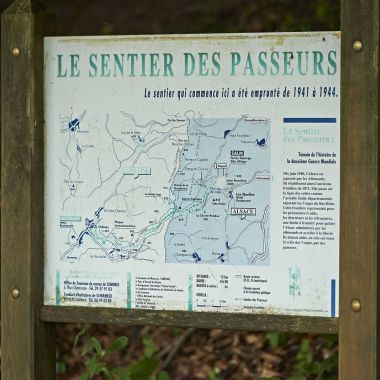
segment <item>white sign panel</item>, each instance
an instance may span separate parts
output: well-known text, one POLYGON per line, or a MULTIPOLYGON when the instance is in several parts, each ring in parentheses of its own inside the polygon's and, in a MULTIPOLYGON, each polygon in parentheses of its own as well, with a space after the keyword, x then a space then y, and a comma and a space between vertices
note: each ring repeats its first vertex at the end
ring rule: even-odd
POLYGON ((338 315, 339 179, 339 100, 340 34, 331 32, 315 33, 45 38, 45 118, 46 122, 45 221, 46 254, 45 267, 45 304, 219 312, 260 313, 334 317, 338 315))

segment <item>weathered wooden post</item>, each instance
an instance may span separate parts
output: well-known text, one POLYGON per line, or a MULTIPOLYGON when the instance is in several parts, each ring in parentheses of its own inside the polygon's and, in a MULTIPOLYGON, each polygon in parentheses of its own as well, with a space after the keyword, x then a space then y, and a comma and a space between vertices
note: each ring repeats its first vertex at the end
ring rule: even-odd
POLYGON ((3 379, 53 379, 55 375, 55 327, 53 323, 42 322, 39 317, 39 310, 42 303, 43 289, 43 266, 44 252, 43 233, 44 229, 43 202, 43 137, 44 133, 43 116, 43 24, 38 7, 34 7, 34 2, 29 0, 18 0, 2 15, 1 52, 1 158, 2 162, 1 185, 1 323, 2 364, 1 373, 3 379))
POLYGON ((342 0, 341 5, 342 50, 341 113, 341 233, 340 256, 340 306, 339 329, 339 352, 340 358, 339 375, 341 380, 376 379, 380 377, 379 355, 380 344, 379 331, 379 297, 380 293, 379 272, 380 257, 379 252, 379 0, 366 0, 356 1, 342 0))

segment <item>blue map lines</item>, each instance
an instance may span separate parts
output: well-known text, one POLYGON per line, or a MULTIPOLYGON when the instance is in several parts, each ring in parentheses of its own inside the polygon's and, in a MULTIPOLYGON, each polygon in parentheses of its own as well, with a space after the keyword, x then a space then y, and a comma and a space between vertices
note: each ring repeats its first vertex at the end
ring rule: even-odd
POLYGON ((224 138, 226 138, 231 131, 232 130, 225 130, 224 133, 224 138))
POLYGON ((75 132, 78 128, 79 130, 79 126, 80 124, 79 119, 75 118, 74 120, 70 120, 68 124, 68 127, 71 132, 75 132))
POLYGON ((60 223, 65 242, 60 254, 62 260, 77 261, 85 255, 90 259, 114 261, 137 260, 155 262, 160 256, 166 263, 232 265, 269 265, 270 186, 271 182, 270 151, 270 120, 244 117, 237 119, 207 119, 196 116, 195 112, 189 111, 182 115, 164 115, 163 120, 151 120, 145 123, 138 122, 133 115, 123 111, 117 116, 107 114, 103 121, 90 119, 86 111, 76 116, 62 117, 60 131, 64 142, 60 162, 64 177, 62 191, 67 193, 61 207, 62 214, 71 216, 70 223, 60 223))
POLYGON ((201 261, 201 258, 197 252, 193 252, 193 253, 192 255, 195 260, 195 262, 197 262, 201 261))
POLYGON ((204 119, 191 121, 187 130, 189 143, 184 147, 177 172, 169 191, 177 210, 181 208, 182 212, 173 214, 165 235, 166 262, 175 263, 186 263, 230 265, 269 265, 269 234, 270 186, 271 182, 270 167, 270 124, 268 120, 261 120, 244 117, 240 119, 204 119))
POLYGON ((260 140, 256 139, 257 145, 261 147, 264 147, 266 142, 266 140, 267 139, 263 138, 260 140))
POLYGON ((70 198, 75 197, 78 185, 80 184, 80 173, 78 168, 81 155, 83 151, 78 137, 78 133, 80 130, 80 125, 86 115, 87 111, 84 111, 82 114, 74 118, 72 113, 69 117, 61 117, 60 128, 60 132, 67 136, 64 146, 65 146, 65 155, 60 159, 60 163, 68 172, 66 180, 66 185, 69 190, 66 197, 64 198, 62 208, 64 209, 65 204, 70 198))

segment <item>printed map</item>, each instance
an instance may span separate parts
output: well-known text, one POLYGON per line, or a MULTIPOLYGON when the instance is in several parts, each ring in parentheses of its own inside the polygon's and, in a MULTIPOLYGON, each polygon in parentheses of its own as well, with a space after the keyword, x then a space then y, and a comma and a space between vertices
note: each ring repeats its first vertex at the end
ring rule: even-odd
POLYGON ((76 262, 82 258, 116 261, 139 260, 153 262, 231 265, 269 265, 270 255, 269 241, 271 188, 271 162, 270 119, 243 116, 238 119, 223 119, 203 118, 192 111, 142 123, 135 116, 123 111, 114 117, 110 114, 100 118, 86 111, 77 114, 73 111, 71 115, 62 117, 57 131, 59 135, 58 154, 61 171, 60 192, 63 201, 60 207, 60 230, 62 242, 61 260, 76 262))

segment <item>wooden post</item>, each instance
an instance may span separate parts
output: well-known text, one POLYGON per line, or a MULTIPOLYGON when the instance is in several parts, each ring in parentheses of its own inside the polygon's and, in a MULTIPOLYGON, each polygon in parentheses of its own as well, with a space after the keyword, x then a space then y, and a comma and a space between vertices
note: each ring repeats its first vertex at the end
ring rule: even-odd
POLYGON ((1 48, 2 59, 1 82, 2 89, 1 96, 1 135, 2 183, 1 194, 2 204, 1 227, 1 326, 2 353, 1 374, 4 380, 34 379, 38 380, 55 378, 55 324, 42 323, 39 318, 39 310, 43 297, 44 214, 43 149, 44 128, 43 123, 43 48, 42 23, 37 15, 39 11, 31 0, 18 0, 2 15, 1 48))
POLYGON ((378 358, 378 352, 380 348, 379 304, 380 287, 379 278, 379 197, 378 193, 379 179, 379 6, 379 0, 342 0, 341 21, 342 34, 341 109, 341 160, 342 164, 341 177, 341 230, 340 261, 340 307, 339 330, 340 367, 339 378, 343 380, 375 380, 380 378, 380 368, 378 358))

